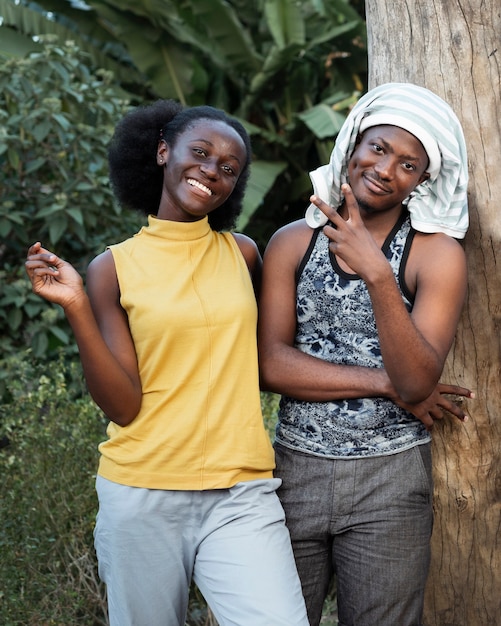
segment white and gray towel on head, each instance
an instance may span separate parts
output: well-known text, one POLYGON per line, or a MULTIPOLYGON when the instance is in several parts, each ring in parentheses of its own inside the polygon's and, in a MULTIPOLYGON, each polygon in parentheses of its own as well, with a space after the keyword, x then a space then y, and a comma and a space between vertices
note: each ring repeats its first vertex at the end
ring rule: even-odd
MULTIPOLYGON (((339 207, 343 200, 341 185, 347 181, 348 163, 355 146, 357 135, 372 126, 385 124, 401 127, 416 136, 421 142, 429 157, 428 172, 431 176, 416 188, 405 201, 409 211, 412 225, 416 230, 427 233, 442 232, 456 238, 463 238, 468 228, 467 186, 468 182, 467 155, 463 132, 458 119, 448 104, 437 95, 425 88, 409 83, 388 83, 372 89, 359 100, 346 119, 337 137, 329 163, 309 173, 315 194, 335 208, 339 207)), ((317 227, 326 223, 327 219, 317 207, 310 205, 305 213, 309 226, 317 227)))

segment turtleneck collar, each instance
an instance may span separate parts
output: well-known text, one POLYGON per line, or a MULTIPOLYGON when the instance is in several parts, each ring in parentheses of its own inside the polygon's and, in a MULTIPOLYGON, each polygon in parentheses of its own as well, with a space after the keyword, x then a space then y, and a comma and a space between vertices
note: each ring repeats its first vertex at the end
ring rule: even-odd
POLYGON ((152 236, 167 239, 181 241, 186 241, 199 239, 207 235, 211 230, 210 226, 208 222, 208 217, 192 222, 182 222, 160 219, 150 214, 148 217, 148 225, 142 228, 144 232, 152 236))

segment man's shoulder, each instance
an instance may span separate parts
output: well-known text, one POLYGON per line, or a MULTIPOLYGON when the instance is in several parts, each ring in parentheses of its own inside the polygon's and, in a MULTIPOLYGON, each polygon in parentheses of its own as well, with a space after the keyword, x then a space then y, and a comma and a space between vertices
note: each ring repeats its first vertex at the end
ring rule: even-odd
POLYGON ((417 231, 414 240, 416 246, 423 249, 423 251, 440 250, 458 254, 462 256, 464 255, 464 250, 460 242, 452 237, 442 232, 430 233, 425 233, 417 231))
POLYGON ((466 258, 464 250, 459 241, 443 233, 425 233, 417 232, 412 245, 410 261, 415 267, 418 272, 424 271, 426 275, 432 272, 443 276, 452 275, 460 275, 466 273, 466 258))
POLYGON ((298 219, 283 226, 276 231, 270 240, 270 242, 277 240, 281 242, 285 241, 289 242, 292 240, 301 240, 305 239, 309 241, 315 232, 312 228, 308 226, 305 219, 298 219))
POLYGON ((265 254, 265 258, 272 256, 276 259, 278 257, 289 262, 296 263, 298 259, 303 257, 310 243, 315 231, 309 227, 304 219, 299 219, 283 226, 277 230, 271 238, 266 248, 265 254))

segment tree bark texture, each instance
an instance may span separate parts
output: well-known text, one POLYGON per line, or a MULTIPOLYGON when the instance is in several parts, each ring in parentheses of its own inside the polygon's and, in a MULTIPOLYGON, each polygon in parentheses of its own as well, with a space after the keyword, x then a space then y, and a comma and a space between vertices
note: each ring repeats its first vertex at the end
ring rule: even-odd
POLYGON ((452 350, 441 380, 470 387, 476 392, 476 399, 466 401, 470 420, 463 425, 450 416, 435 425, 433 439, 435 491, 434 496, 435 525, 432 540, 432 560, 426 596, 424 625, 429 626, 501 626, 501 37, 501 1, 496 0, 366 0, 369 56, 369 84, 371 88, 386 82, 412 82, 433 90, 450 104, 462 122, 468 148, 470 228, 464 242, 468 263, 468 296, 452 350))

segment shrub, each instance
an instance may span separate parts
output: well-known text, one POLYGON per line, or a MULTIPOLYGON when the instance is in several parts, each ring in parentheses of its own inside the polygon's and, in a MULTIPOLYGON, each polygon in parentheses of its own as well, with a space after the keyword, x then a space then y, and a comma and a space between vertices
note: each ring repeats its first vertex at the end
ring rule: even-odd
POLYGON ((45 304, 31 294, 23 268, 28 246, 38 240, 84 272, 89 260, 109 243, 122 240, 137 229, 141 218, 130 212, 122 212, 114 201, 108 179, 107 146, 116 123, 129 105, 118 89, 110 72, 90 69, 88 57, 69 41, 61 45, 49 37, 40 49, 24 58, 11 58, 0 64, 0 241, 0 351, 4 354, 29 345, 36 356, 51 356, 60 346, 70 346, 68 325, 58 307, 45 304))
POLYGON ((0 422, 2 429, 0 508, 1 598, 3 623, 7 626, 22 625, 65 625, 83 623, 95 626, 107 623, 104 586, 98 580, 92 538, 96 506, 94 486, 98 442, 104 438, 105 419, 85 392, 80 369, 76 362, 66 366, 62 360, 47 369, 46 364, 23 356, 6 358, 1 364, 10 401, 0 406, 0 422))

